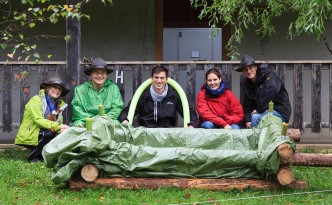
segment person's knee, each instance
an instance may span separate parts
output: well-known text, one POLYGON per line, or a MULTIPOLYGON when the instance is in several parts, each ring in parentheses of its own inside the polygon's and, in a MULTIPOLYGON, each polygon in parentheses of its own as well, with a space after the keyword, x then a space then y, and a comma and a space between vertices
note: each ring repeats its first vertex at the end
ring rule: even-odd
POLYGON ((258 125, 260 121, 261 117, 261 115, 259 114, 252 114, 251 119, 251 127, 254 127, 258 125))
POLYGON ((203 128, 207 129, 211 129, 215 128, 214 124, 212 122, 208 121, 204 121, 201 125, 200 127, 203 128))
POLYGON ((240 129, 240 126, 236 124, 231 124, 232 129, 240 129))

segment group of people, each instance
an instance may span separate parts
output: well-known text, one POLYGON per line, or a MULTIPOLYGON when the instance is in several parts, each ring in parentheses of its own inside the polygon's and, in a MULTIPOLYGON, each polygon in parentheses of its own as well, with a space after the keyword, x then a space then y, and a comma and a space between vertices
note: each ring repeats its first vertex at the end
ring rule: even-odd
MULTIPOLYGON (((190 121, 186 126, 193 128, 197 127, 206 129, 219 128, 231 129, 250 128, 257 126, 260 120, 268 111, 268 103, 273 100, 274 104, 273 115, 280 117, 284 122, 288 122, 291 114, 291 108, 288 95, 284 84, 272 70, 255 62, 251 56, 246 55, 242 58, 240 66, 236 71, 242 72, 246 78, 245 85, 245 100, 243 107, 237 98, 228 88, 217 68, 212 68, 205 73, 205 82, 202 86, 197 98, 196 109, 189 107, 190 113, 190 121)), ((41 84, 39 94, 35 96, 26 104, 23 119, 14 143, 32 150, 28 157, 29 162, 37 162, 43 160, 41 153, 44 146, 59 133, 70 127, 63 123, 62 112, 68 106, 60 97, 66 96, 69 91, 59 78, 55 77, 41 84)), ((85 127, 85 119, 98 115, 98 105, 103 105, 106 114, 113 120, 117 120, 125 124, 129 123, 127 116, 131 102, 123 109, 124 104, 118 86, 106 77, 113 71, 102 58, 96 58, 88 68, 84 70, 85 75, 90 76, 90 80, 76 87, 71 105, 73 109, 72 118, 72 126, 85 127)), ((180 97, 176 90, 167 84, 168 76, 168 70, 160 64, 151 70, 151 85, 145 89, 138 101, 135 112, 138 118, 138 125, 151 128, 164 127, 176 127, 177 113, 183 117, 183 109, 180 97)))

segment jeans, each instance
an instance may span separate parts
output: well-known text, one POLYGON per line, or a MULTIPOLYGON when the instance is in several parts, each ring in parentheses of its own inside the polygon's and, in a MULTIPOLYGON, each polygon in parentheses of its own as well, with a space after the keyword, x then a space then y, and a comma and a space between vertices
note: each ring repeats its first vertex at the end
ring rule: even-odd
MULTIPOLYGON (((266 110, 266 111, 262 113, 258 113, 252 114, 251 119, 251 127, 254 127, 258 125, 261 119, 264 115, 268 114, 268 110, 266 110)), ((273 115, 278 117, 281 118, 282 121, 285 122, 285 120, 277 111, 273 110, 273 115)))
MULTIPOLYGON (((200 126, 202 128, 209 129, 220 128, 212 123, 213 122, 208 121, 204 121, 200 126)), ((231 125, 232 129, 240 129, 240 126, 236 124, 231 124, 230 127, 231 125)))
POLYGON ((38 140, 38 145, 32 149, 28 157, 28 161, 31 162, 41 161, 43 160, 42 153, 43 147, 53 139, 56 135, 56 133, 54 133, 49 130, 41 129, 39 133, 38 140))

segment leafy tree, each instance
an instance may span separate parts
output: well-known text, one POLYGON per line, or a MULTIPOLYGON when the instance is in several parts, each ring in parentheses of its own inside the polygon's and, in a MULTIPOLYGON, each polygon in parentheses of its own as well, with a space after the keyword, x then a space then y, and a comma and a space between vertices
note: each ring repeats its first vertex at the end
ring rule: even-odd
MULTIPOLYGON (((81 13, 81 7, 92 0, 85 0, 69 1, 76 3, 71 5, 67 4, 60 5, 58 0, 14 0, 0 0, 0 47, 4 52, 8 59, 26 60, 33 60, 37 61, 40 60, 40 55, 37 50, 36 41, 41 38, 50 38, 63 37, 66 41, 70 40, 70 36, 56 36, 46 33, 34 35, 32 31, 38 26, 42 24, 54 24, 58 23, 60 19, 73 18, 80 18, 84 17, 89 19, 89 15, 81 13)), ((112 0, 99 0, 104 3, 112 3, 112 0)), ((47 58, 51 58, 50 54, 47 58)), ((61 1, 64 3, 67 1, 61 1)))
POLYGON ((328 43, 328 40, 326 34, 326 26, 331 25, 332 15, 332 4, 331 0, 268 0, 270 1, 257 0, 190 0, 192 5, 197 9, 201 9, 200 18, 208 17, 210 26, 214 28, 219 26, 221 22, 225 25, 230 25, 234 30, 226 46, 229 52, 228 54, 234 61, 238 55, 236 43, 240 43, 244 35, 244 29, 249 29, 249 26, 256 26, 256 33, 262 37, 269 37, 276 31, 272 20, 280 16, 292 13, 296 15, 295 20, 290 23, 288 31, 288 37, 291 39, 302 34, 310 34, 315 35, 318 41, 323 41, 328 50, 332 55, 332 50, 328 43))

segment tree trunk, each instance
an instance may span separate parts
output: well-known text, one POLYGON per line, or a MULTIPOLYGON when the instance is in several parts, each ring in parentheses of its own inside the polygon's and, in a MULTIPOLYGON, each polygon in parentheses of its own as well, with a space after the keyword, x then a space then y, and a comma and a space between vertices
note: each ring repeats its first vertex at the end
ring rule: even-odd
POLYGON ((227 191, 229 190, 236 189, 243 190, 247 188, 262 189, 275 189, 283 187, 286 187, 298 189, 306 189, 306 181, 296 181, 288 186, 281 186, 277 181, 257 180, 231 179, 199 179, 177 178, 165 178, 167 179, 161 178, 99 178, 92 182, 87 182, 81 179, 76 178, 69 181, 69 188, 72 190, 78 190, 83 188, 87 188, 108 187, 120 189, 157 189, 163 187, 191 188, 209 190, 223 190, 227 191))

